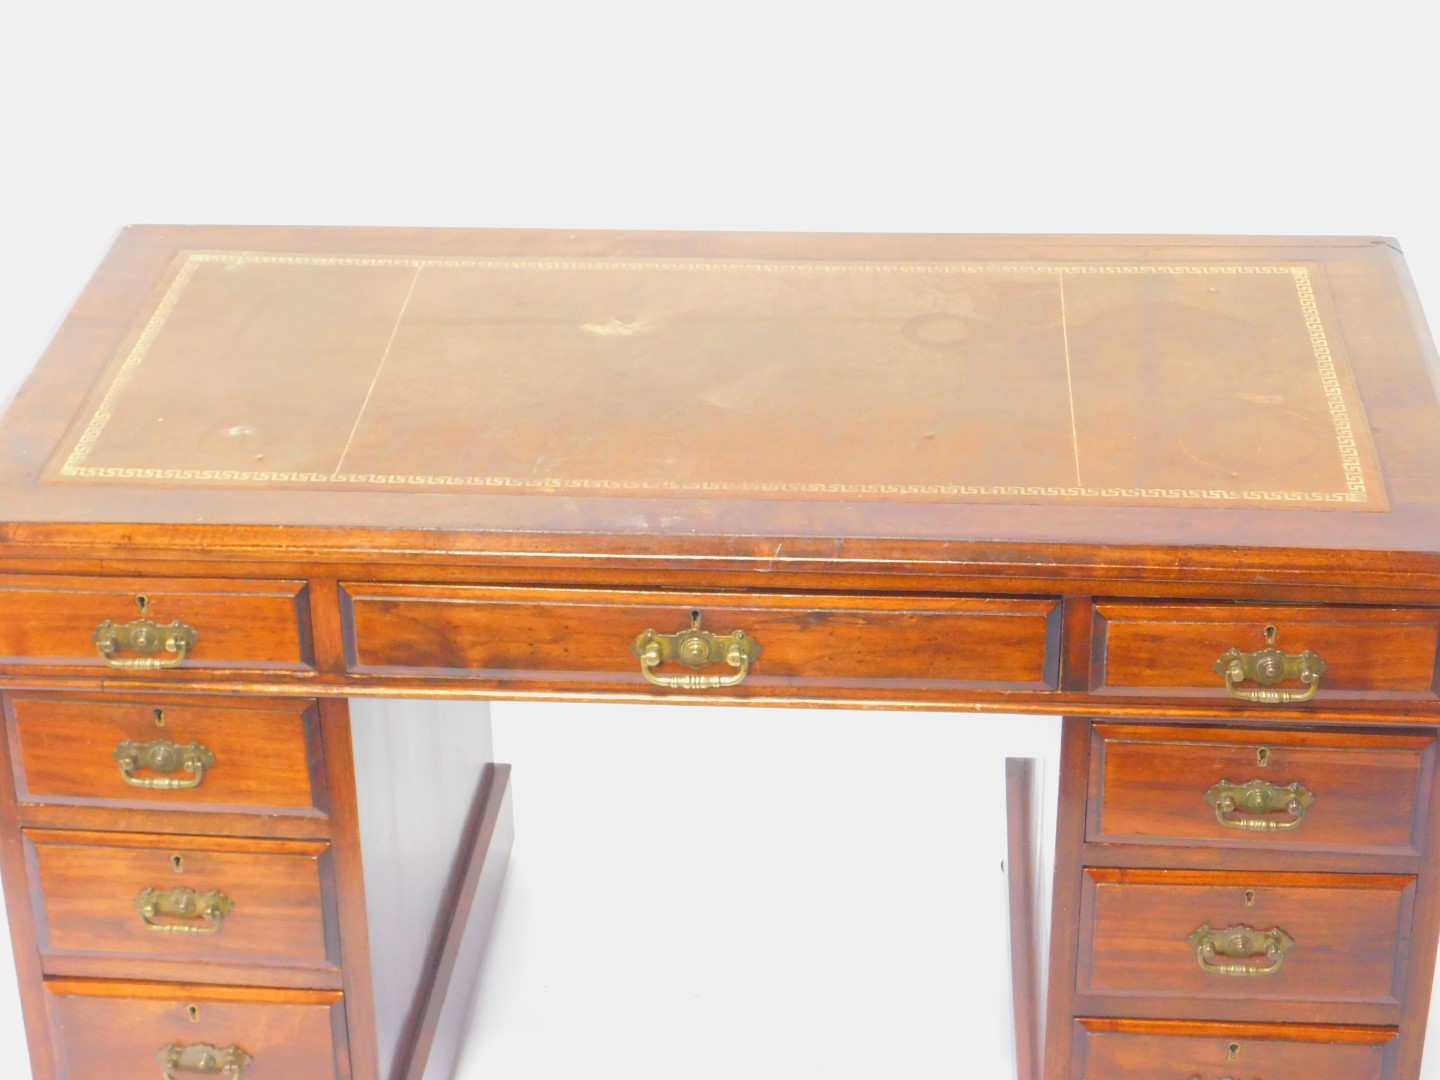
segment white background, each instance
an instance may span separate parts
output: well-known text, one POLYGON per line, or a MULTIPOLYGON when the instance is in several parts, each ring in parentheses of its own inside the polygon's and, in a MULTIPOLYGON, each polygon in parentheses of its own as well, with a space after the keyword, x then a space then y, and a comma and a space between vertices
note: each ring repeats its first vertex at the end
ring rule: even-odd
MULTIPOLYGON (((1034 4, 557 4, 75 3, 53 0, 0 13, 0 401, 23 377, 118 228, 128 221, 898 231, 1357 233, 1399 236, 1429 310, 1440 311, 1440 229, 1432 145, 1438 70, 1427 6, 1380 3, 1034 4)), ((999 815, 960 792, 969 776, 996 777, 1002 753, 1053 746, 1054 725, 1034 720, 715 712, 598 714, 518 706, 497 712, 497 753, 518 765, 522 844, 476 1019, 467 1077, 941 1076, 997 1075, 994 1000, 966 1021, 954 1007, 957 972, 997 975, 990 945, 1004 928, 968 921, 996 896, 999 815), (959 848, 959 813, 978 813, 993 834, 959 848), (595 964, 637 952, 645 959, 602 972, 595 964), (854 804, 862 777, 874 805, 854 804), (593 780, 620 773, 623 791, 593 780)), ((0 977, 0 1075, 22 1077, 21 1031, 12 987, 0 977)))

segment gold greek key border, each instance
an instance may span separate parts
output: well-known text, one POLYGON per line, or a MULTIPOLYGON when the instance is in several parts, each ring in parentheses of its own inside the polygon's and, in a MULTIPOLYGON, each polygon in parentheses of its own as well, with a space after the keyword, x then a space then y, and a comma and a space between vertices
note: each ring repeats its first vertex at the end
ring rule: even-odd
POLYGON ((898 263, 633 259, 435 258, 320 256, 241 252, 191 252, 140 334, 59 472, 61 476, 98 479, 480 488, 525 491, 578 491, 602 493, 714 493, 948 496, 1305 504, 1365 503, 1371 501, 1360 454, 1337 366, 1323 325, 1308 267, 1281 265, 1105 265, 1034 263, 898 263), (1333 425, 1347 488, 1342 492, 989 485, 918 485, 745 482, 614 481, 608 479, 479 477, 317 473, 167 468, 96 467, 83 464, 112 416, 115 399, 142 362, 199 265, 210 262, 313 265, 574 270, 666 270, 683 272, 729 270, 834 274, 849 273, 1103 275, 1146 274, 1197 275, 1292 275, 1333 425))
POLYGON ((72 450, 61 470, 61 476, 89 476, 92 471, 81 466, 112 417, 114 401, 136 371, 178 302, 179 296, 194 275, 200 261, 191 256, 181 267, 134 344, 72 450))

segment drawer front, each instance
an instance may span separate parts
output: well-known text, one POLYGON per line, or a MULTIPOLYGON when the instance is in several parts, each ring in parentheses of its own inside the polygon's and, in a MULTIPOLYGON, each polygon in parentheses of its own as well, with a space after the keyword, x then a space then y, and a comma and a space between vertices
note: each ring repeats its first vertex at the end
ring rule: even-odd
MULTIPOLYGON (((342 587, 348 667, 352 673, 485 679, 504 684, 524 683, 637 691, 650 687, 633 647, 641 632, 680 633, 699 620, 701 630, 724 636, 741 629, 760 647, 735 695, 834 695, 845 690, 896 691, 975 687, 999 689, 1054 689, 1058 679, 1059 603, 1053 599, 914 598, 777 595, 749 596, 354 584, 342 587)), ((740 670, 722 661, 695 668, 669 661, 651 669, 658 678, 692 675, 734 676, 740 670)))
POLYGON ((1091 805, 1087 818, 1087 838, 1093 842, 1175 843, 1407 855, 1421 854, 1435 743, 1433 734, 1316 732, 1098 724, 1093 727, 1091 805))
POLYGON ((0 575, 0 667, 14 669, 85 667, 129 676, 164 679, 171 667, 136 669, 134 661, 172 665, 179 670, 235 669, 306 672, 314 669, 306 584, 302 582, 210 579, 152 579, 0 575), (160 648, 148 652, 135 635, 115 646, 108 659, 101 655, 95 636, 104 624, 133 631, 142 620, 156 625, 149 636, 163 635, 176 621, 194 630, 194 639, 183 651, 160 648))
POLYGON ((327 940, 326 887, 328 848, 324 843, 189 838, 26 830, 26 849, 31 868, 42 957, 120 957, 170 963, 208 963, 336 970, 339 959, 327 940))
MULTIPOLYGON (((1435 699, 1437 646, 1440 641, 1440 611, 1432 609, 1259 606, 1239 604, 1174 604, 1106 601, 1097 604, 1091 684, 1098 692, 1122 694, 1161 691, 1229 698, 1224 676, 1214 666, 1231 648, 1249 654, 1267 649, 1267 630, 1274 628, 1273 647, 1289 655, 1311 651, 1326 664, 1314 700, 1363 696, 1429 700, 1435 699)), ((1306 688, 1298 679, 1288 679, 1268 688, 1300 692, 1306 688)), ((1235 685, 1243 694, 1268 687, 1247 679, 1235 685)))
POLYGON ((1080 992, 1161 999, 1167 997, 1219 1002, 1339 1002, 1388 1006, 1399 1005, 1402 942, 1407 938, 1415 878, 1403 875, 1218 873, 1203 871, 1089 869, 1085 871, 1081 914, 1083 931, 1077 980, 1080 992), (1238 955, 1221 948, 1202 965, 1198 932, 1206 926, 1217 933, 1238 926, 1256 930, 1254 951, 1238 955), (1261 949, 1277 929, 1290 940, 1276 959, 1261 949))
MULTIPOLYGON (((57 979, 45 982, 46 1007, 61 1080, 154 1080, 162 1075, 161 1056, 204 1052, 193 1048, 212 1047, 221 1052, 233 1049, 248 1059, 236 1076, 240 1080, 341 1080, 350 1076, 349 1063, 341 1057, 345 1045, 343 1001, 340 992, 261 990, 57 979)), ((177 1080, 204 1074, 182 1066, 170 1070, 177 1080)))
POLYGON ((159 699, 134 703, 67 698, 11 696, 8 703, 18 796, 22 804, 98 805, 197 812, 256 812, 321 817, 317 796, 323 789, 319 773, 318 719, 314 701, 242 699, 235 704, 200 705, 159 699))
POLYGON ((1294 1026, 1246 1024, 1222 1025, 1184 1024, 1136 1021, 1085 1019, 1077 1022, 1078 1063, 1074 1073, 1083 1080, 1218 1080, 1224 1076, 1314 1080, 1381 1080, 1388 1048, 1394 1043, 1396 1032, 1381 1028, 1294 1026))

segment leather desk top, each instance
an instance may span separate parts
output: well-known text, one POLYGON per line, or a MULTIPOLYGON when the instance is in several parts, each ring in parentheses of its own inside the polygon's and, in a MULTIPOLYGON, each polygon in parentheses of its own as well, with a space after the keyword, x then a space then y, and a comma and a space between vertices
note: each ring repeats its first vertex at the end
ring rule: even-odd
POLYGON ((1397 248, 1381 239, 1294 239, 736 235, 430 230, 135 227, 125 230, 0 426, 0 533, 11 551, 116 543, 348 552, 394 550, 760 559, 1123 561, 1241 563, 1253 568, 1345 551, 1352 569, 1435 574, 1440 561, 1440 424, 1434 351, 1397 248))

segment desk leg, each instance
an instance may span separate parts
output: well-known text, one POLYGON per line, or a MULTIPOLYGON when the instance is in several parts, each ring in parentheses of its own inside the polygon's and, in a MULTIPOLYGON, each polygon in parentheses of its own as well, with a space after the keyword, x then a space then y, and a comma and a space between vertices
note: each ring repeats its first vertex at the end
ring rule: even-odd
POLYGON ((1063 720, 1048 974, 1049 986, 1045 1017, 1044 1060, 1043 1075, 1046 1080, 1071 1080, 1071 1045, 1073 1033, 1073 1000, 1080 933, 1081 868, 1083 860, 1089 765, 1090 721, 1069 716, 1063 720))
POLYGON ((481 702, 367 700, 321 702, 321 711, 331 809, 354 1080, 450 1080, 463 1040, 464 1028, 513 843, 509 766, 492 764, 487 706, 481 702))
MULTIPOLYGON (((0 739, 0 866, 20 1000, 23 1009, 30 1064, 35 1080, 50 1080, 58 1075, 45 1009, 42 967, 19 820, 13 764, 15 753, 13 725, 9 721, 9 699, 0 694, 0 715, 6 720, 0 739)), ((17 1047, 7 1053, 8 1062, 19 1065, 17 1047)))
POLYGON ((1007 873, 1009 908, 1012 1008, 1015 1029, 1017 1074, 1018 1080, 1040 1080, 1043 1010, 1039 980, 1040 919, 1036 903, 1036 860, 1035 799, 1036 764, 1034 759, 1006 758, 1007 827, 1007 873))

